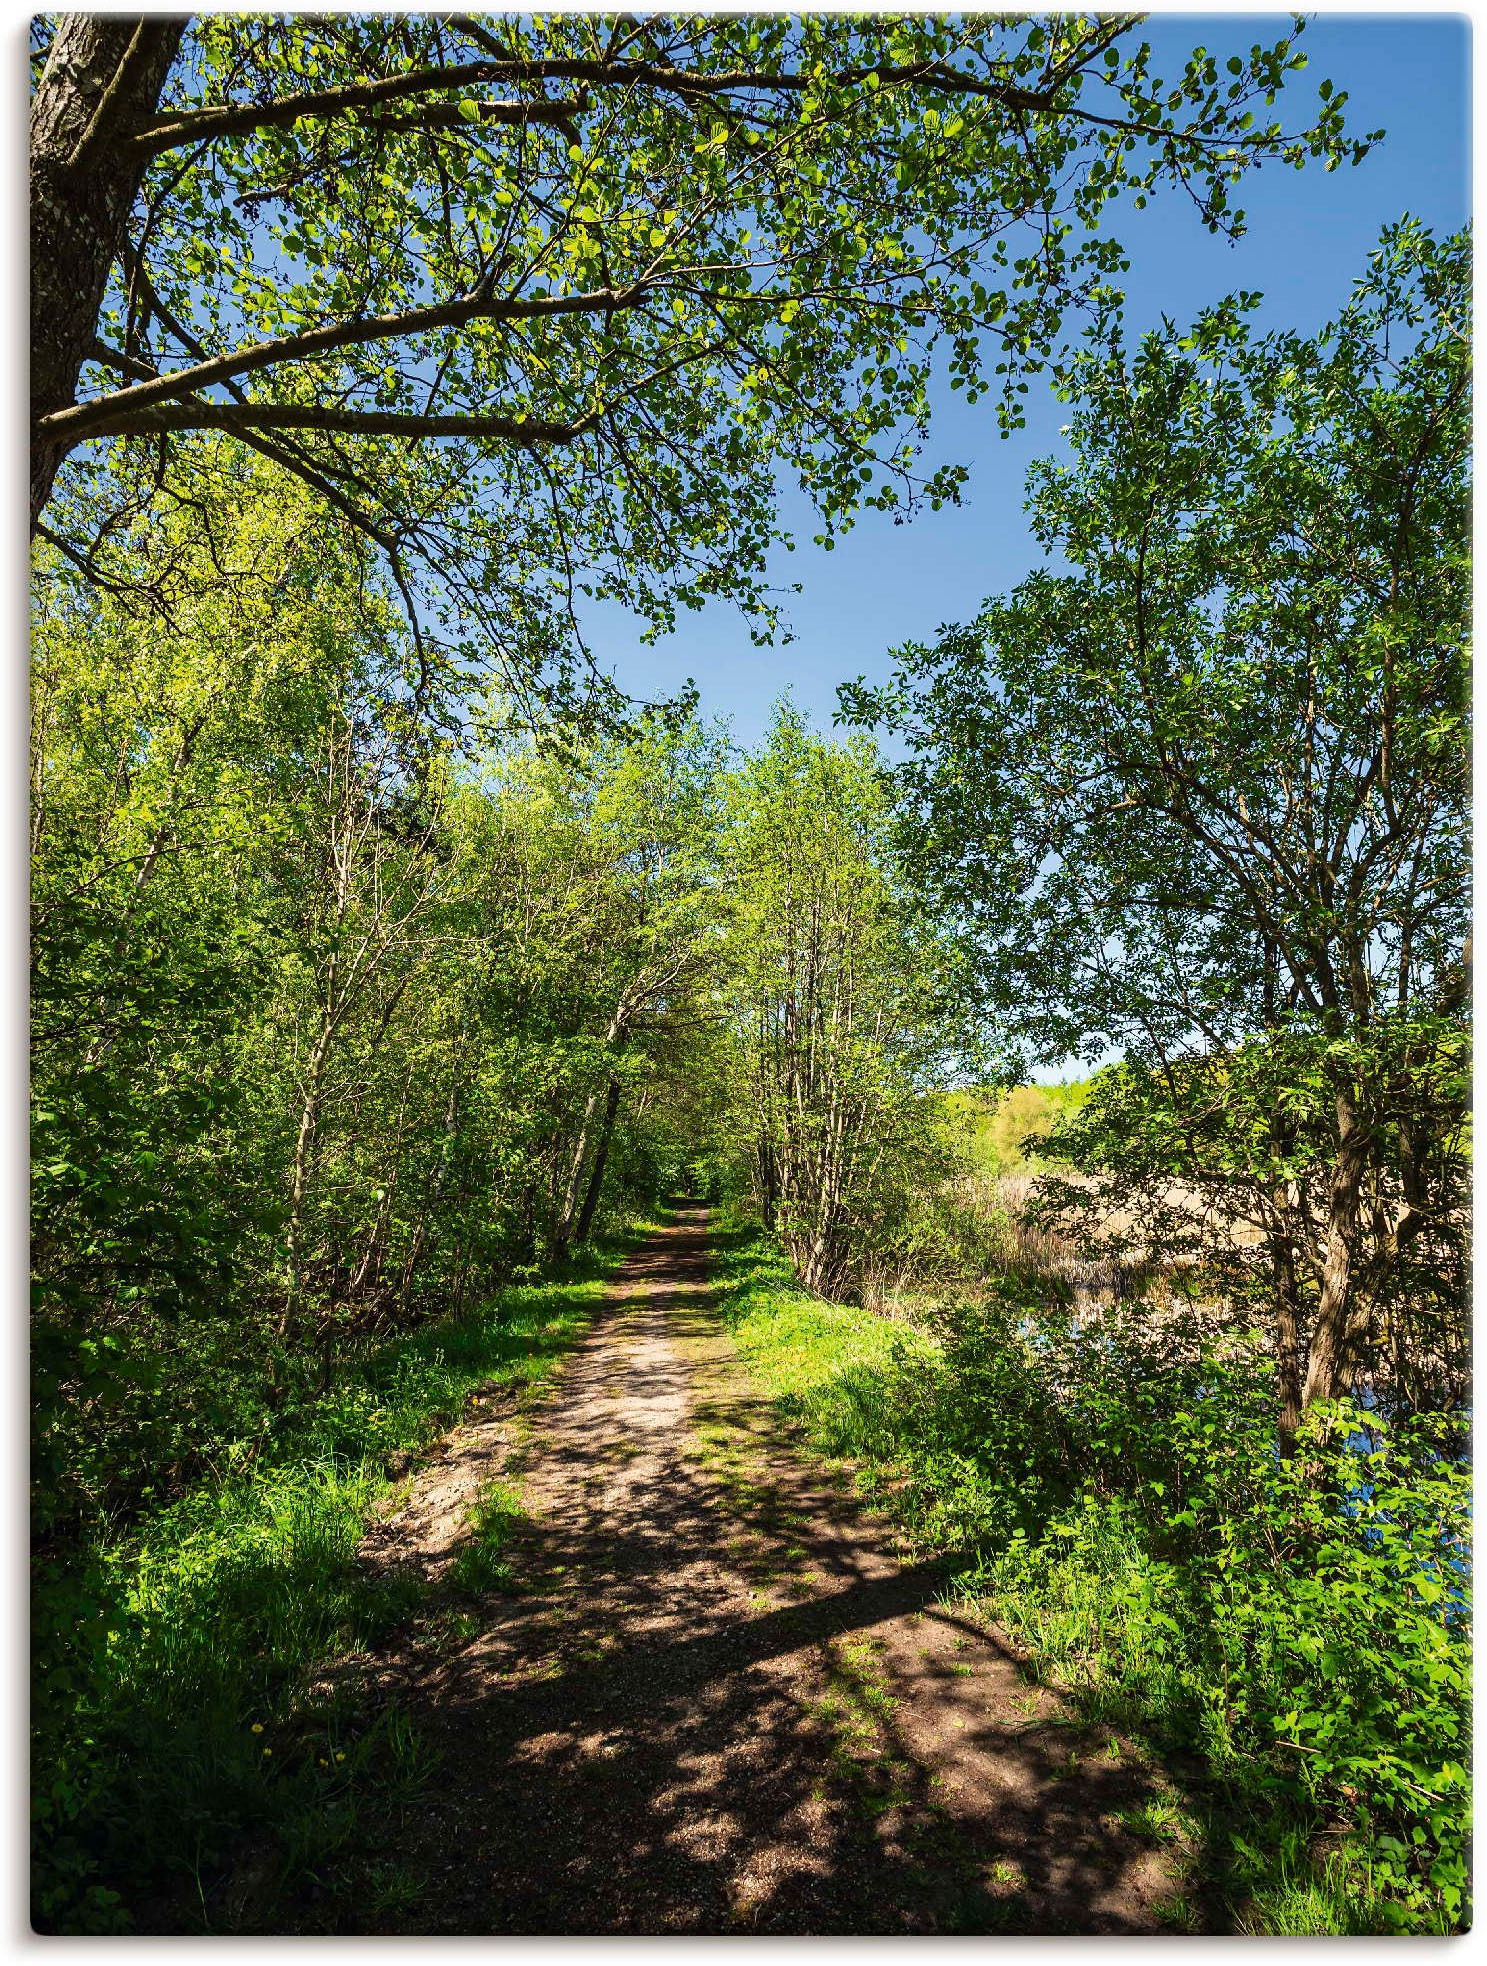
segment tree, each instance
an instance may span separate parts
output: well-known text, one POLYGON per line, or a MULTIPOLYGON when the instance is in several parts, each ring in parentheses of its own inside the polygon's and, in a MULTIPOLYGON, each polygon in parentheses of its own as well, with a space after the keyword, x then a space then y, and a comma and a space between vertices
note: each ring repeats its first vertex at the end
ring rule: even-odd
POLYGON ((1045 1058, 1125 1052, 1066 1137, 1129 1198, 1144 1196, 1160 1235, 1243 1219, 1258 1232, 1274 1314, 1283 1426, 1389 1357, 1389 1324, 1419 1336, 1441 1320, 1460 1366, 1467 968, 1468 244, 1404 222, 1388 231, 1344 312, 1317 338, 1251 331, 1243 295, 1180 334, 1169 322, 1128 351, 1115 318, 1067 372, 1073 458, 1034 469, 1029 505, 1038 538, 1070 571, 1042 571, 932 648, 909 648, 890 687, 844 693, 853 717, 885 720, 911 747, 900 775, 912 859, 978 940, 987 1000, 1022 1047, 1045 1058))
POLYGON ((837 1298, 853 1288, 873 1243, 903 1210, 904 1186, 940 1174, 936 1116, 925 1094, 942 1083, 960 1034, 952 1015, 945 951, 898 881, 889 839, 891 806, 882 766, 869 742, 833 746, 812 735, 790 705, 779 706, 768 739, 737 778, 723 851, 731 906, 728 992, 733 1030, 734 1131, 750 1163, 755 1198, 766 1227, 775 1230, 808 1289, 837 1298))
POLYGON ((293 877, 300 842, 313 828, 305 797, 320 739, 348 698, 386 689, 390 618, 361 592, 356 556, 339 554, 341 521, 311 509, 307 492, 251 460, 217 488, 238 522, 224 558, 197 555, 190 608, 171 637, 87 588, 42 586, 33 643, 32 892, 33 905, 32 1042, 35 1330, 42 1424, 74 1415, 73 1487, 113 1503, 125 1464, 134 1483, 166 1480, 185 1413, 178 1379, 238 1349, 263 1323, 283 1282, 273 1248, 283 1226, 297 1091, 289 1086, 299 1030, 289 1019, 251 1056, 302 914, 293 877), (151 1438, 139 1414, 153 1403, 162 1420, 151 1438), (149 1389, 162 1370, 177 1381, 155 1400, 149 1389))
POLYGON ((33 1262, 39 1513, 56 1536, 190 1480, 204 1453, 249 1454, 279 1417, 380 1335, 452 1311, 629 1204, 649 1205, 669 1169, 657 1086, 686 1076, 709 940, 714 740, 648 718, 639 737, 559 758, 509 737, 495 759, 430 741, 405 700, 406 629, 366 579, 366 542, 277 465, 223 447, 197 489, 213 502, 205 529, 188 509, 164 515, 160 529, 186 575, 173 627, 73 579, 41 582, 33 645, 33 1262))
POLYGON ((1171 84, 1154 76, 1135 21, 1062 15, 994 18, 220 15, 41 17, 32 30, 33 519, 91 579, 129 581, 119 550, 162 497, 189 497, 193 463, 212 432, 278 460, 373 541, 411 616, 426 668, 458 647, 529 689, 585 594, 617 598, 661 628, 714 593, 733 597, 771 629, 764 554, 778 535, 776 470, 796 473, 832 532, 868 503, 900 514, 954 495, 961 473, 917 467, 935 361, 971 396, 999 386, 1008 420, 1088 282, 1124 263, 1097 226, 1111 200, 1180 185, 1216 231, 1241 228, 1230 188, 1261 163, 1359 157, 1328 83, 1311 125, 1289 134, 1265 114, 1302 57, 1288 36, 1219 67, 1201 47, 1171 84))
POLYGON ((586 1033, 592 1043, 592 1076, 574 1133, 552 1234, 557 1248, 584 1239, 592 1228, 622 1100, 658 1057, 707 1026, 713 1015, 710 990, 719 964, 719 901, 717 877, 718 788, 727 742, 720 734, 651 717, 626 741, 601 744, 569 774, 567 797, 577 805, 600 896, 593 910, 593 944, 584 981, 603 1028, 586 1033))

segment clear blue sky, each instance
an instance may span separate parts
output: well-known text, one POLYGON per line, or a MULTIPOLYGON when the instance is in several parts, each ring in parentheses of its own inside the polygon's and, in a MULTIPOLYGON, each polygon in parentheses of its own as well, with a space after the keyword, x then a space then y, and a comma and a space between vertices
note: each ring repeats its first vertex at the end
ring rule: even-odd
MULTIPOLYGON (((1186 199, 1166 195, 1142 212, 1123 209, 1111 223, 1132 262, 1125 284, 1129 322, 1143 328, 1165 313, 1181 321, 1236 287, 1265 293, 1264 321, 1311 331, 1337 311, 1384 225, 1409 210, 1437 230, 1454 230, 1469 214, 1470 29, 1464 16, 1435 14, 1313 16, 1301 40, 1310 65, 1294 79, 1290 124, 1315 101, 1315 85, 1325 76, 1349 92, 1348 124, 1358 134, 1382 127, 1388 135, 1358 168, 1261 171, 1241 187, 1250 230, 1233 246, 1206 233, 1186 199)), ((967 464, 972 472, 964 505, 899 527, 871 513, 829 554, 810 545, 814 517, 803 498, 786 499, 784 521, 801 542, 793 554, 779 553, 771 571, 779 584, 803 583, 788 605, 796 640, 785 646, 754 648, 740 614, 719 604, 681 620, 677 634, 647 648, 631 617, 616 608, 593 609, 585 621, 597 660, 636 696, 669 694, 691 675, 701 688, 703 711, 730 716, 737 739, 748 744, 761 733, 771 702, 787 687, 819 725, 829 725, 840 680, 887 673, 894 644, 930 637, 940 623, 966 619, 985 597, 1013 586, 1038 559, 1021 508, 1028 462, 1059 448, 1058 425, 1068 412, 1033 381, 1026 430, 1002 441, 987 400, 971 409, 947 388, 937 408, 931 453, 967 464)), ((1196 44, 1225 55, 1287 32, 1285 15, 1161 15, 1145 30, 1156 55, 1175 70, 1196 44)))

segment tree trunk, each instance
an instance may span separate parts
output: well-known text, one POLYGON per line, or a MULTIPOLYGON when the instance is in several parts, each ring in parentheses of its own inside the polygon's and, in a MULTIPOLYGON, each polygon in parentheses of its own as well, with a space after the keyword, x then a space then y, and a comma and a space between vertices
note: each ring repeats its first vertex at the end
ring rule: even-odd
POLYGON ((574 1231, 574 1241, 581 1244, 588 1238, 599 1200, 621 1093, 620 1081, 610 1079, 595 1155, 582 1205, 574 1231))
POLYGON ((1278 1440, 1282 1459, 1292 1457, 1302 1413, 1300 1310, 1295 1260, 1295 1245, 1290 1223, 1290 1201, 1283 1202, 1281 1223, 1271 1234, 1274 1300, 1275 1340, 1279 1407, 1278 1440))
POLYGON ((1317 1400, 1335 1399, 1344 1391, 1362 1321, 1366 1323, 1370 1305, 1355 1287, 1354 1272, 1362 1187, 1368 1159, 1368 1135, 1351 1088, 1337 1092, 1338 1147, 1331 1188, 1321 1290, 1303 1397, 1305 1408, 1317 1400))
POLYGON ((393 1132, 392 1147, 382 1195, 364 1251, 346 1286, 346 1300, 353 1302, 370 1280, 379 1257, 390 1218, 403 1149, 403 1130, 414 1071, 414 1062, 410 1059, 405 1075, 398 1116, 393 1132))
POLYGON ((767 1137, 761 1137, 757 1152, 762 1222, 766 1233, 773 1234, 777 1228, 778 1210, 778 1181, 773 1144, 767 1137))
POLYGON ((328 1013, 312 1049, 308 1064, 292 1170, 288 1232, 288 1284, 276 1334, 281 1342, 289 1341, 297 1325, 303 1290, 303 1233, 313 1145, 319 1125, 324 1074, 335 1025, 328 1013))
MULTIPOLYGON (((583 1168, 587 1159, 591 1130, 600 1101, 597 1087, 587 1099, 564 1185, 562 1199, 553 1236, 553 1252, 560 1255, 574 1238, 583 1168)), ((626 1044, 628 1021, 632 1012, 629 1005, 622 1003, 613 1015, 605 1037, 605 1046, 613 1052, 623 1050, 626 1044)))
MULTIPOLYGON (((109 275, 124 243, 127 220, 142 180, 145 159, 130 152, 127 139, 154 114, 186 24, 184 18, 65 14, 59 16, 48 59, 32 104, 30 123, 31 411, 33 422, 74 404, 80 371, 92 348, 109 275)), ((49 498, 55 474, 68 447, 32 437, 31 522, 33 530, 49 498)))
MULTIPOLYGON (((1281 1459, 1291 1459, 1302 1414, 1302 1374, 1303 1366, 1302 1311, 1296 1257, 1305 1232, 1300 1185, 1282 1175, 1271 1193, 1266 1226, 1272 1273, 1273 1318, 1278 1404, 1277 1440, 1281 1459)), ((1296 1147, 1296 1125, 1281 1109, 1274 1109, 1270 1119, 1270 1147, 1275 1163, 1283 1165, 1296 1147)), ((1266 1014, 1273 1021, 1275 1013, 1273 1000, 1267 999, 1266 1014)))
POLYGON ((599 1095, 596 1088, 587 1098, 562 1188, 561 1199, 552 1235, 553 1254, 562 1255, 572 1239, 578 1210, 583 1167, 587 1158, 590 1132, 599 1103, 599 1095))

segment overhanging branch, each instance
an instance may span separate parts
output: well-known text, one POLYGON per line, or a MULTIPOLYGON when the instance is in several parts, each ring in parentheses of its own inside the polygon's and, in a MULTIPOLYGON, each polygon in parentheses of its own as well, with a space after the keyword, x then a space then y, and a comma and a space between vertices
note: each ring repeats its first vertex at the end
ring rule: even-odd
POLYGON ((392 436, 410 439, 449 437, 499 437, 526 447, 571 442, 594 428, 603 412, 599 409, 568 422, 553 422, 532 418, 470 414, 433 415, 350 410, 307 404, 189 402, 122 411, 92 423, 85 437, 152 434, 214 429, 231 433, 258 430, 310 430, 362 436, 392 436))
MULTIPOLYGON (((639 304, 650 288, 639 282, 625 288, 607 288, 571 295, 508 299, 484 296, 401 313, 340 322, 236 350, 42 418, 38 431, 46 438, 74 444, 93 436, 118 433, 119 419, 283 363, 307 359, 342 348, 407 337, 447 327, 460 327, 481 319, 514 320, 573 313, 610 313, 639 304)), ((176 428, 193 426, 133 423, 129 427, 176 428)))
MULTIPOLYGON (((435 92, 498 83, 557 81, 581 82, 596 88, 649 88, 690 98, 739 93, 801 94, 820 85, 820 78, 801 73, 737 70, 708 74, 653 64, 560 58, 463 63, 296 95, 265 105, 207 105, 154 121, 131 139, 134 153, 151 156, 180 145, 343 114, 435 92)), ((828 79, 831 86, 856 87, 875 76, 880 86, 917 85, 945 94, 970 95, 1033 113, 1054 109, 1054 94, 971 75, 937 60, 902 65, 880 64, 842 71, 828 79)), ((561 122, 574 114, 574 105, 538 99, 501 108, 513 110, 511 121, 561 122)))

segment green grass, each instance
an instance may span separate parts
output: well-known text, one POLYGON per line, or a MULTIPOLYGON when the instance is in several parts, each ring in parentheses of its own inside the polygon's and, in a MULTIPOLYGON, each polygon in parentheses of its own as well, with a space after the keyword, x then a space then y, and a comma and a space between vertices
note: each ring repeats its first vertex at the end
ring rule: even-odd
POLYGON ((835 1456, 886 1461, 903 1442, 894 1417, 891 1389, 901 1372, 933 1354, 933 1342, 917 1331, 860 1306, 825 1303, 800 1291, 787 1260, 750 1230, 739 1230, 713 1237, 712 1254, 723 1313, 736 1348, 756 1381, 787 1415, 803 1423, 815 1447, 835 1456))
POLYGON ((1460 1930, 1464 1911, 1462 1749, 1462 1638, 1434 1609, 1440 1587, 1400 1583, 1430 1576, 1438 1533, 1463 1534, 1461 1475, 1442 1460, 1411 1463, 1403 1446, 1361 1525, 1315 1506, 1314 1540, 1288 1559, 1272 1553, 1294 1525, 1297 1500, 1265 1474, 1263 1418, 1254 1454, 1179 1395, 1174 1418, 1141 1406, 1148 1382, 1091 1378, 1082 1395, 1119 1452, 1168 1453, 1181 1479, 1211 1481, 1208 1525, 1195 1536, 1159 1486, 1124 1488, 1120 1463, 1095 1458, 1068 1494, 1034 1435, 1045 1420, 994 1320, 949 1345, 872 1313, 808 1298, 770 1244, 743 1231, 718 1240, 724 1317, 750 1373, 818 1453, 854 1464, 859 1486, 895 1513, 913 1545, 959 1554, 957 1594, 1019 1642, 1039 1680, 1058 1689, 1079 1714, 1185 1774, 1130 1827, 1180 1856, 1186 1881, 1165 1914, 1172 1927, 1288 1936, 1460 1930), (1297 1737, 1325 1743, 1329 1765, 1286 1746, 1297 1737), (1244 1494, 1224 1487, 1229 1467, 1249 1471, 1244 1494))
POLYGON ((513 1566, 505 1551, 513 1530, 523 1515, 519 1493, 507 1483, 499 1481, 491 1483, 482 1493, 467 1517, 471 1535, 457 1553, 450 1570, 451 1581, 461 1589, 474 1593, 511 1588, 515 1580, 513 1566))
MULTIPOLYGON (((637 1232, 587 1255, 559 1280, 509 1289, 457 1323, 429 1326, 362 1359, 330 1393, 285 1417, 273 1457, 189 1492, 121 1539, 98 1541, 64 1570, 36 1579, 33 1919, 39 1930, 74 1933, 132 1931, 145 1907, 173 1929, 269 1930, 292 1894, 333 1906, 364 1895, 402 1904, 412 1888, 381 1847, 433 1772, 426 1749, 397 1710, 367 1718, 346 1675, 314 1692, 318 1672, 440 1608, 416 1579, 372 1574, 354 1560, 373 1505, 394 1486, 389 1459, 429 1446, 487 1389, 540 1387, 587 1324, 637 1232), (240 1853, 250 1845, 262 1854, 245 1885, 240 1853)), ((467 1592, 503 1587, 511 1573, 502 1551, 518 1504, 499 1483, 479 1501, 452 1582, 467 1592)))
POLYGON ((1235 1929, 1247 1936, 1289 1935, 1297 1937, 1370 1936, 1389 1929, 1386 1904, 1375 1885, 1366 1853, 1357 1850, 1332 1852, 1313 1857, 1293 1843, 1284 1851, 1254 1865, 1254 1881, 1235 1929))

